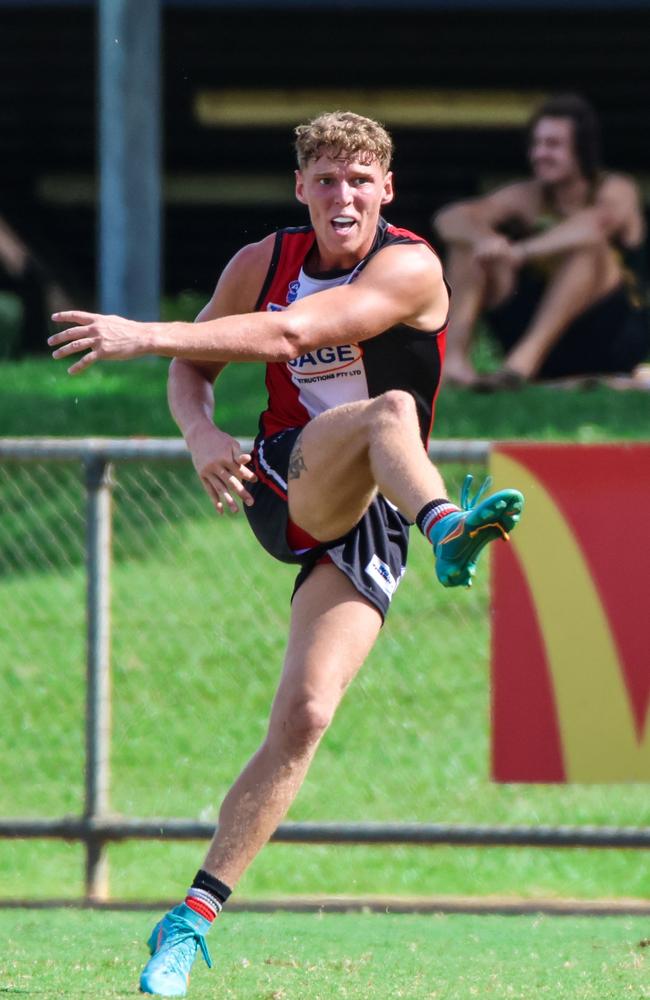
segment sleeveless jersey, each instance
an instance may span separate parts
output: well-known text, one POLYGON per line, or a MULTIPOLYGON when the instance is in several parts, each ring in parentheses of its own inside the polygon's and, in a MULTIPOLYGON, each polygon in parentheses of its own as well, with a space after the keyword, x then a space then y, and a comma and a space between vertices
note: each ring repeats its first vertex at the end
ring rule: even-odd
MULTIPOLYGON (((260 417, 260 436, 265 438, 286 429, 301 427, 320 413, 344 403, 373 398, 391 389, 407 390, 415 399, 423 444, 427 443, 433 420, 435 401, 439 385, 447 323, 443 327, 429 332, 419 331, 404 324, 394 326, 362 342, 315 349, 289 362, 270 362, 266 367, 267 408, 260 417)), ((375 240, 369 253, 350 271, 329 272, 318 276, 309 276, 304 269, 304 262, 315 241, 315 233, 311 226, 278 230, 268 272, 256 305, 257 310, 281 310, 300 299, 326 289, 354 281, 377 252, 390 245, 420 243, 430 246, 425 240, 406 230, 395 228, 380 218, 375 240)))

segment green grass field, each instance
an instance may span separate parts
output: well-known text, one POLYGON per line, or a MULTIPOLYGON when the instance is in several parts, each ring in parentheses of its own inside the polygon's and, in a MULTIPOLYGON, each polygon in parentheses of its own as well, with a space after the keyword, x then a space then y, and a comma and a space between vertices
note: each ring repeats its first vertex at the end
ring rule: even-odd
MULTIPOLYGON (((235 774, 262 737, 282 650, 292 571, 260 556, 242 519, 217 520, 204 508, 189 507, 178 521, 137 524, 133 534, 125 512, 126 472, 119 468, 113 577, 113 807, 128 815, 184 815, 216 820, 216 806, 235 774), (225 595, 220 572, 215 582, 214 566, 227 568, 225 595), (217 725, 197 725, 205 715, 217 725)), ((431 586, 430 557, 425 545, 414 544, 410 567, 379 643, 345 700, 290 816, 295 820, 400 820, 421 822, 643 824, 650 822, 650 805, 644 786, 498 786, 489 781, 487 573, 472 591, 459 594, 431 586)), ((0 676, 1 761, 0 814, 57 816, 81 811, 83 786, 84 584, 80 544, 75 552, 67 545, 68 566, 6 574, 0 581, 0 602, 9 610, 12 628, 3 635, 3 662, 16 665, 0 676)), ((648 895, 647 873, 635 851, 550 851, 533 849, 304 847, 272 845, 260 856, 240 886, 240 896, 275 896, 286 893, 394 893, 404 895, 449 893, 595 897, 648 895)), ((78 844, 0 842, 0 895, 78 897, 82 891, 83 857, 78 844), (34 885, 31 873, 46 863, 49 878, 34 885)), ((111 847, 112 891, 119 898, 175 897, 184 873, 195 869, 201 845, 136 841, 111 847)), ((28 522, 37 556, 40 524, 28 522)), ((160 493, 172 495, 171 482, 160 493)))
MULTIPOLYGON (((218 801, 262 734, 281 655, 293 572, 260 555, 242 519, 215 519, 188 466, 174 471, 121 466, 117 469, 113 585, 113 807, 129 815, 183 815, 215 820, 218 801)), ((650 825, 650 803, 645 786, 496 786, 489 780, 488 590, 485 570, 474 591, 459 594, 431 586, 430 555, 415 540, 409 570, 379 644, 346 699, 289 818, 295 820, 374 820, 475 823, 650 825)), ((0 631, 0 656, 8 668, 0 674, 0 814, 6 816, 78 813, 82 805, 84 654, 83 493, 76 468, 10 467, 0 486, 0 600, 6 626, 0 631)), ((241 883, 240 899, 298 893, 493 894, 533 897, 650 897, 650 882, 641 852, 479 848, 343 848, 270 845, 241 883)), ((165 400, 165 364, 155 361, 99 367, 74 380, 66 376, 63 366, 43 360, 0 365, 0 432, 4 435, 174 435, 165 400)), ((439 437, 514 437, 592 440, 647 439, 650 435, 648 396, 600 389, 573 394, 533 386, 519 394, 491 398, 450 391, 441 395, 436 432, 439 437)), ((78 844, 0 841, 0 896, 77 898, 82 892, 83 852, 78 844)), ((202 844, 130 842, 110 848, 113 895, 122 899, 176 897, 201 860, 202 844)), ((240 365, 225 373, 219 419, 232 433, 251 435, 263 397, 260 370, 240 365)), ((463 470, 445 470, 455 490, 463 470)))
MULTIPOLYGON (((576 918, 362 914, 275 914, 269 915, 231 914, 221 917, 209 940, 214 967, 210 972, 199 957, 193 969, 190 997, 195 1000, 217 997, 233 1000, 384 1000, 388 997, 420 1000, 469 1000, 473 997, 564 1000, 639 1000, 649 997, 647 921, 636 918, 576 918)), ((136 994, 139 973, 147 957, 143 942, 158 914, 89 912, 69 910, 0 910, 0 994, 49 997, 126 998, 136 994)))
MULTIPOLYGON (((176 435, 178 431, 167 409, 165 390, 167 362, 155 358, 129 363, 97 365, 81 376, 67 377, 64 362, 28 359, 18 362, 0 364, 0 436, 176 435)), ((438 402, 434 432, 437 438, 465 438, 567 440, 590 441, 628 439, 644 440, 650 438, 650 406, 647 392, 618 392, 601 386, 569 392, 545 386, 530 386, 519 392, 483 396, 461 390, 444 389, 438 402)), ((218 409, 220 424, 230 433, 251 435, 257 431, 257 418, 265 400, 262 368, 256 365, 231 365, 218 384, 218 409)))

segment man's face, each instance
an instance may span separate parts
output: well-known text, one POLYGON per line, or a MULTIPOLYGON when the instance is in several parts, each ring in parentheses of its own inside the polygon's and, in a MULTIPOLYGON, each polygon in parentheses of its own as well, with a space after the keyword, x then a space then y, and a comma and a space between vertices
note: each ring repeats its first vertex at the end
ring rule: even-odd
POLYGON ((529 158, 535 178, 545 184, 555 184, 574 179, 582 175, 575 150, 574 127, 571 119, 559 117, 541 117, 533 129, 529 151, 529 158))
POLYGON ((368 253, 373 243, 381 207, 393 199, 392 173, 386 173, 378 162, 363 163, 356 159, 348 160, 336 159, 324 153, 318 159, 310 161, 304 169, 296 171, 296 198, 308 207, 312 224, 314 228, 323 265, 328 268, 353 266, 368 253))

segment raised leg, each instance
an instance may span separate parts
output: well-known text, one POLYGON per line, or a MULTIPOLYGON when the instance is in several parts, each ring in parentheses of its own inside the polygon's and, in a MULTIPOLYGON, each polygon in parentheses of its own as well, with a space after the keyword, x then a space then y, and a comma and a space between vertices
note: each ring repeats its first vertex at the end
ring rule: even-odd
POLYGON ((328 411, 311 421, 304 429, 294 448, 288 474, 289 511, 293 521, 320 541, 326 541, 341 537, 359 521, 378 490, 412 521, 427 501, 445 496, 445 488, 439 472, 429 459, 422 443, 414 399, 408 392, 392 390, 374 399, 344 405, 328 411))

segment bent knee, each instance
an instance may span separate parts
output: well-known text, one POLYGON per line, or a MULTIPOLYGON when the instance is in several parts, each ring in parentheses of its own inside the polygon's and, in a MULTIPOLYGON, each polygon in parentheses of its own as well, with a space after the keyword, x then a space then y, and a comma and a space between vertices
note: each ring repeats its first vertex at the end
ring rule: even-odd
POLYGON ((333 716, 333 710, 320 700, 313 698, 297 699, 288 705, 286 710, 276 724, 273 736, 281 741, 289 751, 299 751, 305 748, 312 746, 319 741, 329 726, 333 716))
POLYGON ((375 408, 380 411, 382 416, 398 420, 409 419, 416 415, 417 412, 414 398, 409 392, 398 389, 393 389, 387 391, 374 399, 375 408))
POLYGON ((587 244, 565 251, 567 252, 559 257, 569 266, 572 262, 585 262, 591 265, 599 265, 605 260, 610 259, 614 260, 615 256, 608 240, 604 234, 594 234, 587 244))

